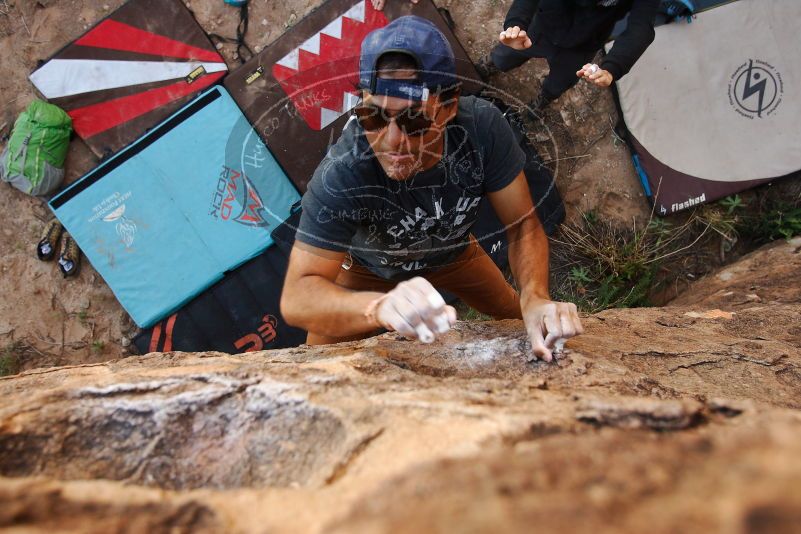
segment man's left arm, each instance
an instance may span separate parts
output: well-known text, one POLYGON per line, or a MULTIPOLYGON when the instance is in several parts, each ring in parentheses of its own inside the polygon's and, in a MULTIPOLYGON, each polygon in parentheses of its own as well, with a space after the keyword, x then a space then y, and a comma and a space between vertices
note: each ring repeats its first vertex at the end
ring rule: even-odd
POLYGON ((548 241, 534 208, 525 175, 522 171, 509 185, 497 191, 488 193, 488 197, 500 220, 507 229, 510 266, 520 289, 522 314, 535 356, 550 362, 557 340, 569 338, 582 333, 583 329, 575 304, 551 301, 549 293, 549 270, 548 241))

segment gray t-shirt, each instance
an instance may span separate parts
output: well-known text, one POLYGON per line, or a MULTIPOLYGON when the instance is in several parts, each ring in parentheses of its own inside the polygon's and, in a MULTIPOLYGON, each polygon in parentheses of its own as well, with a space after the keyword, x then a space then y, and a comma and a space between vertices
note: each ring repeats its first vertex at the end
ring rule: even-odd
POLYGON ((348 122, 339 140, 332 146, 314 174, 302 199, 302 213, 296 239, 313 246, 334 251, 349 251, 354 260, 385 279, 402 280, 443 266, 457 257, 466 246, 482 200, 486 193, 498 191, 509 185, 524 167, 525 156, 515 139, 511 128, 498 109, 487 101, 474 97, 460 97, 456 117, 446 128, 443 157, 437 165, 404 181, 393 180, 386 175, 376 158, 361 127, 355 119, 348 122))

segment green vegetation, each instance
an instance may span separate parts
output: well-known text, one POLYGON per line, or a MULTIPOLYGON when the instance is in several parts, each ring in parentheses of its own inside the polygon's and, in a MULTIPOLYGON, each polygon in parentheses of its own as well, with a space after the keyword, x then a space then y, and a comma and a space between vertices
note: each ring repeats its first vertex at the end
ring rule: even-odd
POLYGON ((733 196, 730 196, 723 199, 718 202, 719 205, 726 208, 728 214, 731 215, 736 210, 747 206, 738 194, 733 196))
POLYGON ((20 342, 12 342, 4 347, 0 353, 0 376, 4 376, 13 375, 19 373, 21 365, 20 366, 19 353, 22 348, 20 342))
POLYGON ((789 240, 793 237, 801 234, 801 205, 786 202, 776 203, 765 213, 759 217, 743 216, 739 230, 742 234, 751 238, 760 243, 782 238, 789 240))
POLYGON ((801 235, 801 193, 793 195, 755 195, 755 200, 747 203, 738 195, 731 196, 719 201, 718 205, 726 209, 725 217, 726 231, 736 239, 740 235, 757 245, 784 238, 788 240, 797 235, 801 235))
MULTIPOLYGON (((557 234, 551 238, 551 293, 553 299, 574 302, 584 312, 593 313, 609 308, 638 307, 661 305, 691 281, 770 241, 801 235, 801 181, 787 181, 780 184, 758 188, 666 218, 652 217, 647 224, 621 228, 610 223, 592 211, 584 212, 577 222, 563 224, 557 234)), ((457 306, 459 319, 478 321, 491 319, 460 302, 457 306)), ((511 272, 507 269, 507 277, 514 286, 511 272)))
POLYGON ((736 241, 738 237, 738 226, 740 223, 740 218, 738 214, 734 213, 728 209, 722 209, 720 205, 708 204, 696 209, 692 214, 700 221, 707 225, 722 238, 727 241, 736 241))
POLYGON ((484 314, 467 305, 460 301, 456 305, 458 319, 466 321, 486 321, 493 320, 491 316, 484 314))
POLYGON ((612 226, 599 222, 595 212, 588 212, 583 214, 578 225, 564 225, 556 243, 563 246, 568 259, 566 283, 554 291, 554 299, 574 301, 581 310, 594 312, 610 307, 624 307, 648 305, 647 294, 641 288, 652 280, 655 268, 645 263, 646 257, 642 252, 643 233, 615 230, 612 226))
POLYGON ((683 278, 691 279, 730 259, 728 255, 738 244, 737 253, 742 253, 775 239, 788 239, 801 234, 801 193, 787 194, 778 188, 766 189, 730 196, 716 203, 703 205, 693 211, 666 219, 653 217, 644 227, 619 228, 601 219, 592 211, 583 214, 578 223, 562 225, 559 234, 552 240, 553 298, 575 302, 584 312, 596 312, 607 308, 651 306, 654 296, 669 284, 683 278))
MULTIPOLYGON (((578 223, 563 225, 558 236, 553 239, 554 273, 556 283, 552 292, 555 299, 575 302, 582 311, 593 312, 616 307, 639 307, 651 305, 651 296, 669 280, 663 267, 685 254, 713 227, 712 222, 699 216, 693 216, 677 228, 666 219, 652 219, 645 227, 619 228, 601 219, 592 211, 583 213, 578 223)), ((725 226, 722 220, 714 223, 725 226)))

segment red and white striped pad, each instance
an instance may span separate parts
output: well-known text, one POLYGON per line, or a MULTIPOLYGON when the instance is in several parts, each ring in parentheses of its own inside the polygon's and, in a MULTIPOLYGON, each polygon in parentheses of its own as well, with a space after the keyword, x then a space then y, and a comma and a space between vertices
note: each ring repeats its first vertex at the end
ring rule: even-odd
POLYGON ((363 39, 373 30, 387 25, 389 21, 382 12, 374 9, 369 1, 361 0, 325 26, 298 47, 292 50, 272 66, 272 73, 309 127, 315 130, 321 130, 354 107, 359 102, 360 96, 357 88, 360 47, 363 39))
POLYGON ((218 81, 227 71, 226 64, 183 4, 177 0, 131 0, 54 56, 31 74, 30 80, 48 101, 64 109, 72 118, 75 131, 99 156, 113 152, 135 140, 145 131, 159 122, 194 95, 218 81))

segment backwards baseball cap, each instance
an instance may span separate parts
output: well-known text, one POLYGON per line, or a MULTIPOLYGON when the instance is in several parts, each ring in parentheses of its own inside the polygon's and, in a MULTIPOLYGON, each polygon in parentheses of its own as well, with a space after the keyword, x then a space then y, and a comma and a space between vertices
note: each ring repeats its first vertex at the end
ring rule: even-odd
POLYGON ((361 44, 360 67, 360 86, 371 93, 422 101, 427 100, 430 92, 440 88, 452 87, 457 83, 454 53, 445 35, 429 20, 416 16, 406 16, 396 19, 386 26, 375 30, 368 34, 361 44), (416 62, 418 74, 415 79, 395 79, 379 78, 376 69, 376 63, 382 55, 390 52, 405 53, 416 62))

